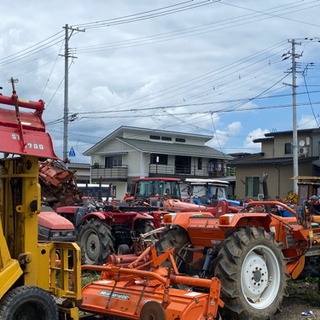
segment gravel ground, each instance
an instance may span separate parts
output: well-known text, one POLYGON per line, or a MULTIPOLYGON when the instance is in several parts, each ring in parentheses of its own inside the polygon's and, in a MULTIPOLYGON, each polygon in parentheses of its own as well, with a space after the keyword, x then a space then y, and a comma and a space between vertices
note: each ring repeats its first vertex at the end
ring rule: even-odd
POLYGON ((298 320, 303 319, 307 320, 316 319, 320 320, 320 295, 317 293, 318 289, 318 285, 315 283, 303 282, 298 284, 296 283, 289 283, 288 290, 289 296, 284 299, 283 304, 283 309, 281 313, 275 316, 275 320, 298 320), (303 315, 302 316, 302 312, 312 311, 313 314, 309 316, 303 315))

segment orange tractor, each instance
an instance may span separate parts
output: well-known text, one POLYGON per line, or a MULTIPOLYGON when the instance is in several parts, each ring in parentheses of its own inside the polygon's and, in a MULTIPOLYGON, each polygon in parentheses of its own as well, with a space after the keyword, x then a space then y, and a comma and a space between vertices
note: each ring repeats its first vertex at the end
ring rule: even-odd
MULTIPOLYGON (((287 280, 291 277, 295 279, 302 273, 307 260, 314 258, 319 262, 320 237, 319 216, 313 214, 309 201, 304 201, 300 214, 283 203, 276 201, 252 201, 238 213, 229 213, 214 217, 205 212, 191 212, 170 213, 164 216, 164 222, 167 226, 160 239, 156 244, 157 253, 165 252, 169 248, 175 248, 174 257, 179 271, 191 275, 198 276, 203 279, 218 278, 221 283, 221 297, 225 304, 223 311, 224 319, 272 319, 276 313, 280 311, 283 298, 286 291, 287 280)), ((170 266, 171 262, 167 260, 164 265, 170 266)))

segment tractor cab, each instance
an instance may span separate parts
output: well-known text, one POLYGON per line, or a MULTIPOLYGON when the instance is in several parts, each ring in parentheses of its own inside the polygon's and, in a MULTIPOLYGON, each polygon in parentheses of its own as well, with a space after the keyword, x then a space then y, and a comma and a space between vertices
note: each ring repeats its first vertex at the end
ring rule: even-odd
POLYGON ((165 178, 157 177, 153 178, 152 177, 148 178, 143 178, 137 179, 131 187, 131 192, 127 194, 127 195, 124 199, 125 202, 128 202, 139 199, 143 199, 153 204, 157 201, 164 198, 181 199, 180 184, 180 179, 174 178, 165 178))
POLYGON ((184 180, 187 185, 186 190, 187 188, 188 197, 192 198, 194 203, 201 205, 209 205, 214 201, 218 202, 220 200, 228 198, 228 191, 229 183, 226 181, 214 179, 206 179, 188 178, 184 180))

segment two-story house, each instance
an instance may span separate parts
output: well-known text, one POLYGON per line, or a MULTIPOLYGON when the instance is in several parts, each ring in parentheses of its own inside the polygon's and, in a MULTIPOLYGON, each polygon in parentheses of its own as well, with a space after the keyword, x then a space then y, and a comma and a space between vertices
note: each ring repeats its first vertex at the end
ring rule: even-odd
POLYGON ((227 176, 227 162, 234 158, 204 144, 213 138, 213 136, 161 130, 150 129, 127 126, 121 126, 85 152, 84 155, 91 157, 91 182, 112 183, 116 190, 116 198, 121 199, 127 190, 127 184, 132 182, 136 178, 161 176, 162 177, 175 177, 183 179, 187 177, 197 177, 201 178, 216 177, 223 177, 227 176))
MULTIPOLYGON (((258 199, 258 195, 263 193, 262 179, 264 174, 268 175, 267 181, 269 197, 275 200, 277 196, 284 198, 293 191, 293 156, 293 131, 285 131, 281 132, 266 133, 264 138, 254 140, 255 143, 261 143, 261 153, 249 155, 232 160, 230 165, 236 167, 236 184, 237 196, 241 199, 249 198, 258 199)), ((300 176, 320 176, 320 128, 298 130, 298 171, 300 176)))

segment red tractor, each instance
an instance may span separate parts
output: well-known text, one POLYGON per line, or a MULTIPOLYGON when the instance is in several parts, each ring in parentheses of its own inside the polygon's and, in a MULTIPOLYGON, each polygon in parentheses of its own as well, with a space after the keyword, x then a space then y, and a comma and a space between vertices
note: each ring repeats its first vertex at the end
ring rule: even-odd
POLYGON ((157 208, 140 206, 132 207, 127 206, 117 207, 110 205, 104 205, 92 200, 81 206, 69 206, 56 208, 57 213, 71 221, 74 225, 76 232, 77 241, 82 250, 82 261, 84 264, 99 265, 105 263, 110 254, 116 252, 120 254, 126 254, 133 250, 133 244, 137 242, 141 234, 152 233, 144 240, 151 241, 156 241, 158 238, 157 234, 152 232, 156 228, 160 226, 160 213, 157 208))
MULTIPOLYGON (((55 228, 59 228, 58 221, 62 222, 61 229, 65 227, 63 219, 66 218, 72 225, 75 233, 74 237, 77 241, 82 250, 82 263, 98 265, 105 263, 109 255, 114 252, 121 253, 125 253, 132 252, 134 243, 136 244, 141 234, 149 232, 160 226, 160 218, 156 208, 149 206, 138 206, 140 205, 129 206, 128 203, 119 203, 117 206, 105 204, 92 198, 86 198, 82 197, 82 193, 77 186, 75 173, 65 168, 63 164, 56 160, 52 160, 40 163, 39 170, 39 179, 41 186, 42 200, 55 209, 60 216, 60 219, 56 219, 55 228)), ((67 232, 61 232, 60 241, 70 241, 67 232)), ((41 219, 40 228, 43 234, 51 233, 46 228, 41 226, 41 219)), ((151 234, 146 240, 155 240, 158 238, 156 234, 151 234)))
MULTIPOLYGON (((156 246, 158 255, 169 248, 175 248, 175 260, 180 272, 205 278, 218 277, 221 283, 221 297, 225 304, 223 312, 226 319, 272 319, 275 313, 280 311, 283 298, 286 291, 287 281, 290 277, 294 279, 301 275, 307 260, 311 259, 316 260, 319 267, 320 231, 320 217, 312 211, 311 205, 308 201, 304 201, 300 214, 283 203, 276 201, 252 201, 240 213, 229 213, 214 217, 205 212, 190 212, 170 213, 164 216, 164 222, 167 226, 156 246)), ((166 260, 167 265, 172 264, 166 260)))

